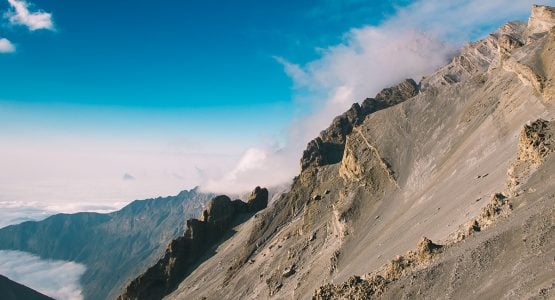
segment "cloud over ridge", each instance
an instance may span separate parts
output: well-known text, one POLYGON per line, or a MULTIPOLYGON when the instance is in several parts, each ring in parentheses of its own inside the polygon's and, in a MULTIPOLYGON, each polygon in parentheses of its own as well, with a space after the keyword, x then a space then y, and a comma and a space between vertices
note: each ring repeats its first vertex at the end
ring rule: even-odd
MULTIPOLYGON (((418 0, 406 7, 398 9, 396 13, 377 26, 368 26, 352 29, 344 35, 343 42, 320 50, 321 57, 305 64, 297 64, 279 56, 274 57, 278 63, 282 64, 284 71, 292 80, 299 105, 305 105, 308 101, 310 108, 309 113, 300 116, 290 124, 285 144, 279 147, 272 144, 253 147, 246 150, 236 166, 220 177, 207 180, 200 186, 206 191, 235 193, 247 191, 256 185, 272 186, 284 183, 298 174, 300 157, 308 141, 316 137, 320 131, 328 126, 334 117, 345 111, 355 102, 359 102, 368 97, 372 97, 382 89, 395 84, 406 78, 412 78, 418 81, 424 76, 432 72, 449 61, 466 40, 479 38, 504 22, 528 16, 532 1, 494 0, 485 2, 481 0, 456 0, 452 1, 432 0, 418 0)), ((542 1, 548 3, 554 1, 542 1)))

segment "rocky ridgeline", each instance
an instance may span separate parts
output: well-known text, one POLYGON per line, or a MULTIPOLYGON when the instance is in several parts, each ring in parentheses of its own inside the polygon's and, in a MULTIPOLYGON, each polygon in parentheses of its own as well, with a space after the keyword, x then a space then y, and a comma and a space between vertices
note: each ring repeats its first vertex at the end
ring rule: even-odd
POLYGON ((553 98, 551 87, 546 90, 545 79, 542 75, 543 70, 538 70, 510 56, 514 50, 543 38, 546 35, 551 35, 555 34, 551 29, 555 26, 555 8, 547 6, 534 5, 528 23, 522 22, 510 22, 504 25, 500 29, 481 40, 466 45, 458 56, 454 57, 452 62, 439 70, 421 82, 422 89, 438 88, 442 86, 458 83, 477 75, 500 66, 508 71, 516 73, 523 83, 533 86, 536 91, 544 96, 548 100, 553 98))
POLYGON ((309 142, 306 149, 303 153, 301 160, 301 169, 304 170, 311 166, 315 167, 338 163, 342 160, 347 136, 352 132, 353 128, 361 124, 368 115, 377 111, 387 108, 405 101, 417 95, 419 90, 418 84, 413 79, 407 79, 393 87, 384 89, 373 98, 368 98, 363 101, 362 104, 354 103, 349 110, 334 119, 329 127, 321 132, 320 136, 309 142))
POLYGON ((117 298, 121 300, 134 299, 160 299, 174 290, 206 253, 212 247, 218 243, 231 229, 245 218, 265 208, 268 203, 268 189, 256 187, 245 202, 238 200, 232 200, 226 195, 218 196, 209 201, 199 219, 191 219, 187 221, 187 228, 183 236, 171 241, 163 257, 153 266, 129 284, 124 293, 117 298))
MULTIPOLYGON (((319 136, 308 143, 301 159, 301 173, 299 177, 295 178, 289 192, 276 201, 276 205, 264 212, 254 223, 254 228, 250 232, 248 240, 234 260, 232 267, 228 270, 225 281, 233 277, 236 271, 240 269, 258 249, 262 245, 281 227, 286 225, 295 215, 299 213, 299 209, 303 207, 305 199, 313 199, 317 202, 322 196, 314 193, 313 189, 318 183, 315 174, 319 172, 319 167, 336 164, 343 160, 348 135, 365 120, 365 118, 373 113, 406 101, 419 94, 419 86, 413 79, 407 79, 392 87, 385 88, 374 97, 365 99, 362 104, 354 103, 350 109, 334 119, 329 127, 321 132, 319 136)), ((280 286, 279 281, 267 284, 271 286, 280 286)))

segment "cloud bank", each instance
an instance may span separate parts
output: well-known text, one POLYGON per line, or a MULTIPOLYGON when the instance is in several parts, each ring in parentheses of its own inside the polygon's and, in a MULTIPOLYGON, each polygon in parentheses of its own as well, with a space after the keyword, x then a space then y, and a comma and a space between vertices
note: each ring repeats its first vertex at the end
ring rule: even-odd
POLYGON ((0 53, 12 53, 16 51, 16 47, 11 43, 11 41, 5 38, 0 38, 0 53))
POLYGON ((78 300, 83 298, 79 281, 86 269, 84 265, 72 262, 49 260, 42 260, 37 256, 18 251, 0 251, 0 273, 17 282, 27 286, 55 299, 62 300, 78 300))
POLYGON ((30 31, 33 31, 42 29, 53 30, 54 26, 51 13, 48 13, 40 10, 35 12, 31 12, 28 7, 32 6, 27 2, 23 0, 8 0, 9 3, 13 9, 13 10, 7 12, 6 16, 12 24, 17 25, 23 25, 27 27, 30 31))
POLYGON ((28 221, 40 221, 52 215, 60 213, 67 213, 88 212, 107 213, 112 212, 121 208, 127 203, 127 201, 108 203, 97 203, 90 201, 68 203, 47 201, 31 201, 27 202, 19 201, 0 201, 0 228, 28 221))
MULTIPOLYGON (((246 150, 236 166, 221 177, 208 180, 202 184, 202 188, 209 191, 235 193, 247 191, 256 185, 269 186, 283 183, 299 173, 299 161, 306 144, 330 124, 333 118, 348 109, 352 104, 373 96, 382 89, 395 84, 406 78, 420 79, 448 62, 465 41, 481 37, 505 22, 516 19, 524 20, 529 13, 533 1, 495 0, 490 1, 474 0, 419 0, 404 8, 400 8, 394 15, 377 26, 369 26, 352 29, 344 35, 343 42, 320 50, 320 58, 302 65, 296 64, 282 57, 275 57, 277 62, 283 65, 285 73, 292 79, 299 107, 310 107, 309 112, 297 118, 290 126, 285 144, 280 146, 273 144, 258 146, 246 150)), ((542 1, 548 4, 554 1, 542 1)))

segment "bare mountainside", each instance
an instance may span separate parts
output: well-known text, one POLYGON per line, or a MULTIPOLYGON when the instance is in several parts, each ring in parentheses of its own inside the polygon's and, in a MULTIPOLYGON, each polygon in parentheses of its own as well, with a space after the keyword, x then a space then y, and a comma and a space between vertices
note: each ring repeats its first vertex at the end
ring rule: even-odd
POLYGON ((294 180, 290 191, 246 222, 234 228, 235 234, 215 248, 213 256, 205 260, 180 283, 166 299, 296 299, 439 298, 553 298, 555 291, 554 244, 555 196, 553 119, 555 115, 553 82, 555 73, 555 11, 552 7, 534 6, 528 22, 510 22, 484 39, 466 46, 452 62, 424 79, 417 85, 408 80, 358 104, 339 117, 308 146, 301 161, 302 171, 294 180))

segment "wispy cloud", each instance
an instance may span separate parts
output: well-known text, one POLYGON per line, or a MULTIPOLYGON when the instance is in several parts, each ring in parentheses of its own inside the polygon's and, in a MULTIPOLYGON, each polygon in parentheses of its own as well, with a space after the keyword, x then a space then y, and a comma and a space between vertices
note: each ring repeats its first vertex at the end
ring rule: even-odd
MULTIPOLYGON (((238 162, 236 166, 220 178, 209 180, 202 185, 205 190, 220 192, 241 192, 249 189, 256 185, 276 185, 291 178, 299 172, 299 159, 307 142, 318 135, 319 131, 327 127, 334 117, 346 110, 354 103, 374 95, 383 88, 393 85, 406 78, 418 80, 448 62, 458 48, 468 39, 481 37, 502 23, 515 19, 526 19, 533 1, 495 0, 488 1, 478 0, 421 0, 401 9, 379 25, 352 29, 345 34, 343 42, 320 50, 321 58, 305 64, 296 64, 282 57, 275 57, 293 81, 296 94, 300 106, 309 104, 311 111, 295 120, 290 126, 287 141, 283 147, 263 146, 249 149, 238 162)), ((542 1, 547 5, 554 1, 542 1)))
POLYGON ((12 53, 16 51, 16 48, 14 44, 9 40, 5 38, 0 38, 0 53, 12 53))
POLYGON ((84 265, 72 262, 51 260, 42 260, 37 256, 18 251, 0 251, 0 274, 4 275, 12 280, 27 286, 53 298, 61 300, 78 300, 83 298, 79 281, 86 269, 84 265))
POLYGON ((6 13, 6 16, 12 24, 17 25, 22 25, 26 26, 29 30, 33 31, 43 29, 54 30, 54 25, 52 19, 52 14, 50 13, 39 10, 34 12, 30 11, 31 4, 23 0, 8 0, 9 4, 11 5, 12 9, 6 13))
POLYGON ((300 88, 309 85, 310 79, 308 75, 302 68, 302 67, 297 64, 292 63, 282 57, 274 56, 273 58, 279 63, 283 66, 285 73, 292 79, 294 83, 296 88, 300 88))

